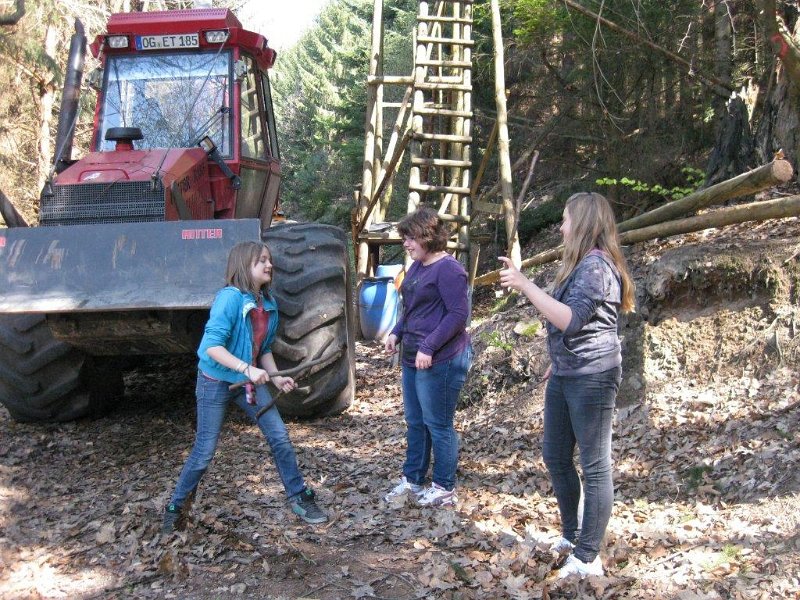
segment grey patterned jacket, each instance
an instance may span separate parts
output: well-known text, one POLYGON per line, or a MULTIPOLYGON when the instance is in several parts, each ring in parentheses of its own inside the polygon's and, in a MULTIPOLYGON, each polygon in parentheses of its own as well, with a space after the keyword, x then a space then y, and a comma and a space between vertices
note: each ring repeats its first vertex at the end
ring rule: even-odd
POLYGON ((547 324, 549 353, 552 361, 552 374, 562 376, 575 376, 602 372, 621 364, 621 347, 617 329, 618 311, 621 300, 621 282, 619 274, 610 257, 597 248, 588 253, 579 263, 563 284, 556 289, 553 295, 555 299, 568 305, 572 311, 572 318, 567 328, 563 332, 551 324, 547 324))

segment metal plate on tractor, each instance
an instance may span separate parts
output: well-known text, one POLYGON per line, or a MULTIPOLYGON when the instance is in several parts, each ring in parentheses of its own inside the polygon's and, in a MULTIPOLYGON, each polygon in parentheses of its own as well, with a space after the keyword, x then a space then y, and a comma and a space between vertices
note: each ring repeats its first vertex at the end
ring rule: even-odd
POLYGON ((153 50, 195 48, 199 48, 199 35, 196 33, 188 34, 147 35, 135 36, 136 50, 153 50))
POLYGON ((224 275, 229 251, 238 241, 260 241, 260 222, 256 219, 235 220, 178 221, 0 229, 0 313, 42 313, 106 311, 136 309, 193 309, 210 307, 217 290, 224 286, 224 275))

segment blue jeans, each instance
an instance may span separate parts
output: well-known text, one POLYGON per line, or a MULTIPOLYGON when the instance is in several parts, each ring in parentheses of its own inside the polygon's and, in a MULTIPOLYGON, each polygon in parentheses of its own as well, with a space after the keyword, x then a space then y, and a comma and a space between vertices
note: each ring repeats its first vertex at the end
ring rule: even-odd
MULTIPOLYGON (((232 400, 253 420, 259 409, 271 401, 271 397, 265 386, 256 386, 256 405, 246 403, 243 387, 233 391, 228 390, 229 382, 211 380, 198 371, 196 388, 197 408, 197 426, 195 442, 192 450, 181 471, 171 502, 180 507, 189 495, 194 492, 213 458, 229 401, 232 400)), ((259 418, 258 425, 270 446, 275 464, 287 494, 290 499, 304 490, 305 484, 298 467, 295 453, 284 424, 277 408, 274 406, 259 418)))
POLYGON ((434 364, 427 370, 402 365, 402 381, 405 419, 407 427, 407 449, 403 472, 409 482, 420 485, 424 483, 429 468, 432 451, 434 460, 432 481, 449 491, 455 487, 459 441, 454 426, 454 416, 459 394, 464 384, 472 359, 472 350, 469 346, 450 360, 434 364))
POLYGON ((611 449, 613 411, 621 377, 621 367, 616 367, 604 372, 573 377, 553 375, 548 382, 545 395, 543 458, 549 472, 561 515, 563 537, 577 544, 573 554, 584 562, 592 562, 597 555, 611 515, 613 503, 613 491, 611 449), (580 531, 578 510, 581 497, 581 485, 573 459, 576 442, 579 449, 584 482, 584 505, 580 531))

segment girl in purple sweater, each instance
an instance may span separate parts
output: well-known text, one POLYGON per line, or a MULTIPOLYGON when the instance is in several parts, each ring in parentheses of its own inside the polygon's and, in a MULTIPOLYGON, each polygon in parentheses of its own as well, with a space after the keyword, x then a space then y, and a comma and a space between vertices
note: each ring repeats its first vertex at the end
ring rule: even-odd
POLYGON ((543 458, 550 474, 562 521, 562 536, 553 542, 553 549, 570 555, 559 571, 559 577, 604 575, 599 550, 612 511, 613 495, 611 448, 613 411, 621 376, 620 342, 617 333, 618 311, 631 312, 634 307, 634 287, 621 252, 613 213, 606 199, 598 193, 577 193, 567 200, 561 227, 564 242, 561 266, 556 274, 552 296, 529 280, 505 257, 499 258, 507 265, 500 272, 500 284, 523 293, 547 320, 548 342, 551 365, 544 376, 548 380, 545 396, 543 458), (573 458, 576 443, 579 449, 584 483, 584 505, 581 526, 579 511, 581 486, 573 458))
POLYGON ((385 342, 385 350, 392 355, 401 347, 402 381, 405 420, 407 425, 407 448, 402 478, 383 499, 392 503, 403 502, 410 496, 421 506, 453 505, 456 501, 455 489, 458 454, 458 437, 453 424, 456 404, 472 359, 470 339, 465 329, 469 314, 467 274, 461 264, 445 251, 449 231, 433 209, 422 207, 404 218, 398 225, 398 231, 404 237, 403 245, 413 262, 402 283, 403 313, 385 342), (426 487, 425 482, 433 453, 432 483, 426 487))

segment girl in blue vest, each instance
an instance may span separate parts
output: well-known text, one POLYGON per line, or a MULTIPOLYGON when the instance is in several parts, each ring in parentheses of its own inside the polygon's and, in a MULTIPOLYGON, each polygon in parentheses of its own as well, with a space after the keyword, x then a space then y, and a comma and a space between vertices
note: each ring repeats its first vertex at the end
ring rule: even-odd
MULTIPOLYGON (((174 492, 164 514, 162 533, 170 533, 175 530, 214 454, 228 403, 233 400, 254 421, 259 410, 272 401, 265 384, 269 381, 279 390, 289 392, 297 387, 293 378, 274 375, 278 370, 270 348, 278 326, 278 309, 269 291, 273 271, 270 251, 263 242, 242 242, 230 251, 225 277, 227 285, 216 295, 198 352, 199 361, 196 387, 197 409, 197 426, 194 446, 181 472, 174 492), (232 390, 228 386, 240 383, 247 384, 232 390)), ((297 464, 296 455, 277 407, 273 406, 257 419, 257 423, 270 446, 273 458, 293 512, 306 522, 315 524, 327 521, 327 515, 316 505, 314 492, 306 486, 297 464)))

